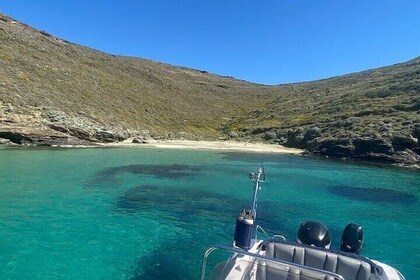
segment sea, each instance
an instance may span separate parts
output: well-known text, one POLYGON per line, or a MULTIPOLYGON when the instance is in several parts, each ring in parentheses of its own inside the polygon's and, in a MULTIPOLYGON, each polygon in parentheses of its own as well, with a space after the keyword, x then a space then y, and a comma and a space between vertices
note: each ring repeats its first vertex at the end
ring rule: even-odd
POLYGON ((311 220, 323 222, 329 229, 335 250, 339 248, 342 230, 349 223, 357 223, 363 227, 365 240, 362 254, 397 268, 410 280, 420 279, 420 172, 415 170, 290 155, 193 150, 148 148, 1 148, 0 153, 0 279, 161 279, 199 279, 203 254, 210 244, 232 244, 236 217, 242 208, 250 208, 254 186, 247 175, 264 165, 266 180, 259 191, 257 222, 270 236, 279 234, 294 242, 301 222, 311 220))

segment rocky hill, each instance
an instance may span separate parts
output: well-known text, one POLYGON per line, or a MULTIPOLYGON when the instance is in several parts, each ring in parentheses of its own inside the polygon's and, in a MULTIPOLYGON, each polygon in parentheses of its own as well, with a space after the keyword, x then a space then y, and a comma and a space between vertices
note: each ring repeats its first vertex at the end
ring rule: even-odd
POLYGON ((303 148, 315 153, 336 157, 355 158, 366 160, 392 163, 399 162, 419 163, 420 115, 420 57, 407 62, 391 66, 313 82, 284 85, 279 86, 279 93, 274 101, 267 103, 263 111, 256 110, 230 122, 228 126, 242 132, 246 135, 257 135, 269 141, 275 141, 286 146, 303 148))
POLYGON ((120 141, 134 136, 139 143, 151 139, 235 139, 245 141, 265 141, 306 149, 312 153, 337 157, 353 158, 391 163, 418 164, 420 157, 419 143, 420 135, 420 58, 396 65, 319 81, 275 86, 267 86, 211 74, 206 71, 178 67, 143 59, 110 55, 57 38, 44 31, 39 31, 0 13, 0 143, 11 143, 35 145, 74 144, 120 141))

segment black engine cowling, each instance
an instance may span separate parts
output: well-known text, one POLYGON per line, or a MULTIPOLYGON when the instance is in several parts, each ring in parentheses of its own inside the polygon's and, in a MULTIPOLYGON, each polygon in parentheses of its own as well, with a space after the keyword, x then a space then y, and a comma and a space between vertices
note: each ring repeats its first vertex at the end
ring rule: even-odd
POLYGON ((342 235, 341 244, 341 251, 353 253, 360 254, 363 244, 363 228, 360 226, 356 224, 350 223, 345 228, 342 235))
POLYGON ((331 244, 331 239, 330 234, 327 227, 323 224, 319 222, 311 221, 308 221, 301 223, 297 235, 297 242, 302 244, 314 246, 329 249, 331 244))

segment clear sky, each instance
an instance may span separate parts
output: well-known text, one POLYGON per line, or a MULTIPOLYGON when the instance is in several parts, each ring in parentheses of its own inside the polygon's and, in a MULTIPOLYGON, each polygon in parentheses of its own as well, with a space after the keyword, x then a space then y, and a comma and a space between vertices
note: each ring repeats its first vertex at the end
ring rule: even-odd
POLYGON ((405 61, 420 56, 420 0, 414 0, 228 0, 151 0, 147 1, 123 0, 0 0, 0 11, 23 22, 61 38, 110 53, 147 58, 176 65, 180 65, 255 82, 269 84, 314 80, 354 72, 405 61))

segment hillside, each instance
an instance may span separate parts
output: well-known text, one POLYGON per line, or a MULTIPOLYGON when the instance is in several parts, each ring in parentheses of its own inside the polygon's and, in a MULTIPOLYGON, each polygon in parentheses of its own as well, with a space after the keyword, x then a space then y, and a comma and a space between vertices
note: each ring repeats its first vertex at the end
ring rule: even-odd
POLYGON ((230 122, 228 126, 249 135, 257 134, 267 140, 274 140, 286 146, 304 148, 316 153, 338 157, 357 158, 391 163, 400 161, 419 162, 420 116, 420 57, 405 63, 338 77, 307 83, 299 83, 279 86, 279 92, 274 101, 268 102, 262 111, 254 111, 230 122), (260 124, 256 129, 255 124, 260 124))
POLYGON ((319 81, 275 86, 260 85, 208 73, 204 70, 197 70, 174 66, 143 59, 110 55, 57 38, 44 31, 40 31, 0 14, 0 143, 14 142, 20 144, 43 145, 120 141, 133 136, 144 142, 151 138, 160 139, 183 138, 201 140, 231 138, 247 141, 263 140, 288 146, 304 148, 314 153, 338 157, 347 157, 393 163, 419 164, 420 112, 420 58, 396 65, 319 81))

